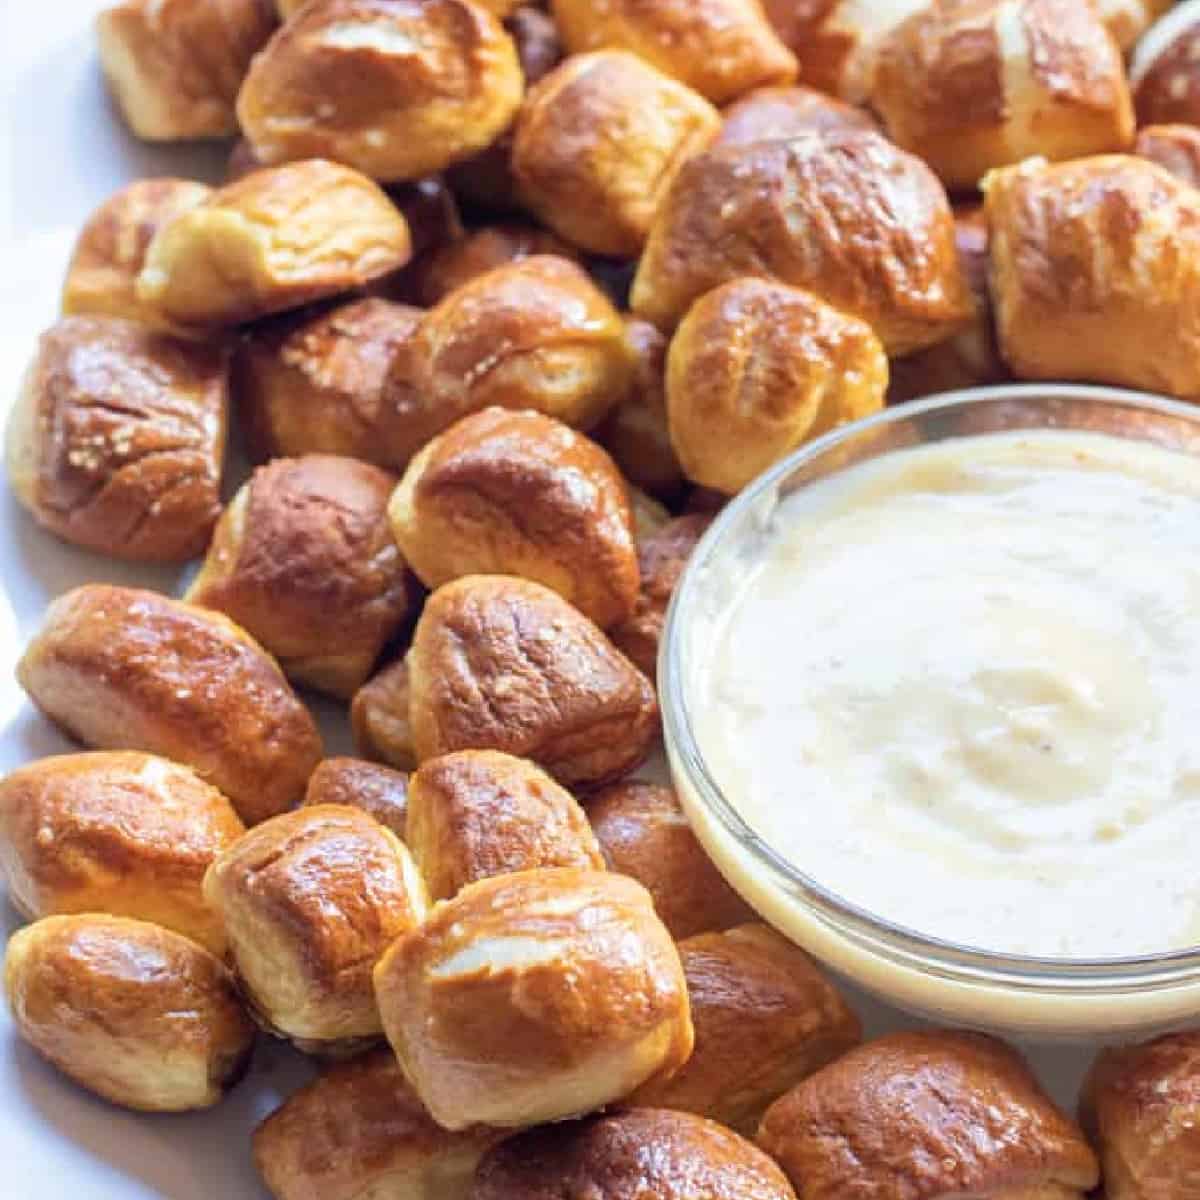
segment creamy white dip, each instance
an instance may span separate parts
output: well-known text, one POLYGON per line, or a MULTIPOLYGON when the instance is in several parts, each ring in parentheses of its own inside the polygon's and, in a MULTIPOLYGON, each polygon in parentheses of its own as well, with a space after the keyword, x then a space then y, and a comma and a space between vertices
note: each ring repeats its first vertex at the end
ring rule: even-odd
POLYGON ((891 454, 799 491, 781 502, 763 533, 720 570, 724 590, 692 673, 695 732, 714 778, 751 826, 797 867, 838 896, 904 927, 982 949, 1049 956, 1114 958, 1200 944, 1200 461, 1177 453, 1100 435, 1036 432, 975 437, 891 454))

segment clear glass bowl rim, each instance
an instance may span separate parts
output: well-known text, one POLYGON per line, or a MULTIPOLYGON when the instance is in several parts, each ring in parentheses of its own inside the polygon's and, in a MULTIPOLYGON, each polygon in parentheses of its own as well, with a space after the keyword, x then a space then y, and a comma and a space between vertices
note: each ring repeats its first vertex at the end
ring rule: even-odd
MULTIPOLYGON (((1136 410, 1193 425, 1200 442, 1200 406, 1149 393, 1104 386, 1048 383, 1016 383, 953 391, 890 407, 808 443, 758 476, 723 508, 695 549, 678 584, 667 613, 658 662, 659 686, 665 737, 672 769, 682 771, 700 803, 771 882, 823 923, 870 952, 959 981, 1001 983, 1020 988, 1062 986, 1083 993, 1119 987, 1135 991, 1189 980, 1200 971, 1200 946, 1154 954, 1098 958, 1043 957, 1011 954, 944 940, 892 922, 840 897, 780 855, 746 823, 712 778, 693 731, 688 706, 682 643, 701 569, 739 527, 749 511, 777 492, 779 485, 832 450, 876 427, 904 423, 927 414, 1004 401, 1060 400, 1136 410)), ((1012 428, 1052 428, 1032 424, 1012 428)))

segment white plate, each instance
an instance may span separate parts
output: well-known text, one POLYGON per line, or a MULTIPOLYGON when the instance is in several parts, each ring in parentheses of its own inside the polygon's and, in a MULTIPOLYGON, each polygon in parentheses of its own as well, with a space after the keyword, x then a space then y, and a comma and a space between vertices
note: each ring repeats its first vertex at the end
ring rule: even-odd
MULTIPOLYGON (((138 176, 174 174, 214 180, 224 161, 226 147, 159 148, 140 145, 125 132, 107 100, 96 61, 90 23, 103 0, 0 0, 0 398, 8 405, 38 332, 56 317, 59 284, 75 231, 94 207, 120 185, 138 176)), ((7 1013, 0 1007, 0 1195, 15 1200, 148 1200, 154 1196, 177 1200, 261 1200, 266 1195, 250 1164, 249 1135, 255 1123, 311 1073, 299 1055, 263 1038, 249 1076, 221 1106, 206 1114, 151 1118, 124 1112, 86 1094, 49 1068, 15 1038, 7 1013)), ((51 597, 88 580, 134 583, 174 592, 179 572, 126 568, 65 546, 36 528, 0 488, 0 772, 72 746, 34 712, 13 680, 13 666, 51 597)), ((1073 1106, 1075 1088, 1090 1053, 1081 1049, 1031 1048, 1038 1069, 1060 1101, 1073 1106)), ((853 997, 873 1033, 911 1023, 872 1001, 853 997)), ((327 710, 321 714, 332 753, 348 748, 343 722, 327 710)), ((0 927, 5 937, 20 921, 8 906, 0 904, 0 927)))

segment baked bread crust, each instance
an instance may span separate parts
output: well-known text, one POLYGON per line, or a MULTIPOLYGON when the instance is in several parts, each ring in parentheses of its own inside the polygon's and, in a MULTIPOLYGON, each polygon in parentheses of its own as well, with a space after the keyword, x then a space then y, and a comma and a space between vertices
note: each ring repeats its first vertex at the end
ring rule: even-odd
POLYGON ((99 749, 134 749, 156 754, 189 766, 228 797, 248 825, 289 808, 302 794, 308 778, 322 755, 320 734, 307 709, 299 702, 277 665, 247 633, 223 616, 144 590, 89 583, 62 596, 49 605, 41 632, 31 641, 17 667, 18 680, 44 714, 85 745, 99 749))

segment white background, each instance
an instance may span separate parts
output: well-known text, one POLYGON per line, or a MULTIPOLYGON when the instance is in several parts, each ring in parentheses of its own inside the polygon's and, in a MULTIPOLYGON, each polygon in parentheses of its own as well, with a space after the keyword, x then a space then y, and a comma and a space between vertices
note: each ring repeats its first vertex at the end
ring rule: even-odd
MULTIPOLYGON (((137 176, 174 174, 214 180, 220 175, 226 147, 168 148, 142 146, 126 133, 109 105, 96 61, 90 22, 103 0, 0 0, 0 408, 7 408, 39 330, 54 320, 62 275, 75 231, 93 208, 120 185, 137 176)), ((58 1075, 17 1040, 0 1004, 0 1196, 7 1200, 118 1200, 261 1200, 266 1195, 250 1164, 249 1135, 253 1125, 310 1072, 307 1063, 277 1044, 262 1038, 250 1076, 217 1109, 205 1114, 148 1117, 124 1112, 93 1098, 58 1075)), ((70 745, 32 711, 13 679, 13 666, 51 597, 87 580, 134 582, 172 592, 178 585, 178 572, 129 570, 65 546, 36 529, 4 488, 0 488, 0 772, 70 745)), ((1039 1069, 1061 1101, 1070 1105, 1087 1050, 1042 1047, 1032 1049, 1039 1069)), ((876 1004, 854 998, 875 1033, 903 1022, 876 1004)), ((331 753, 345 749, 345 730, 324 712, 331 753)), ((0 937, 20 923, 15 913, 0 900, 0 937)))

